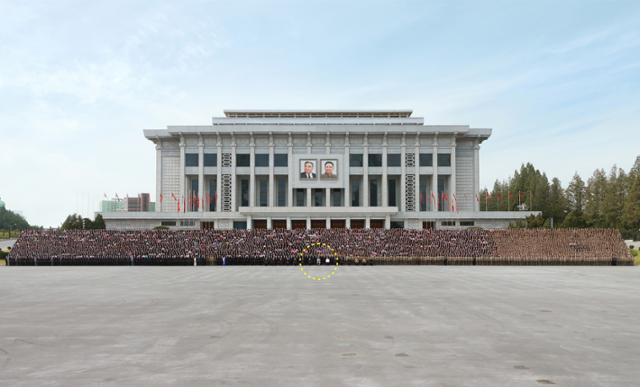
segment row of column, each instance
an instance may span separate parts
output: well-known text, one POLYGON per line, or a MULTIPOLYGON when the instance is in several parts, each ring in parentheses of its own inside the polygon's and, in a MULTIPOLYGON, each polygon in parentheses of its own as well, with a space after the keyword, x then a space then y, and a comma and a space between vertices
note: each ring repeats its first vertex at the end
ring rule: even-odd
MULTIPOLYGON (((405 160, 406 156, 406 134, 403 132, 401 148, 401 193, 399 203, 400 211, 404 212, 406 208, 405 198, 406 194, 405 178, 407 171, 405 160)), ((382 207, 388 206, 388 199, 387 158, 388 154, 387 137, 385 133, 384 138, 382 158, 382 207)), ((365 143, 363 147, 363 177, 362 181, 363 201, 363 207, 369 207, 368 162, 368 151, 367 134, 365 134, 365 143)), ((274 145, 272 135, 269 136, 269 185, 268 206, 273 207, 275 198, 274 179, 274 145)), ((250 207, 255 207, 255 143, 252 136, 250 146, 250 169, 249 202, 250 207)), ((198 197, 204 197, 204 144, 202 136, 200 136, 198 146, 199 157, 198 184, 198 197)), ((450 192, 455 195, 456 191, 456 143, 454 134, 450 149, 451 166, 450 192)), ((473 149, 474 167, 473 192, 479 192, 479 146, 476 140, 473 149)), ((157 163, 156 180, 157 204, 162 188, 162 175, 161 146, 157 145, 156 163, 157 163)), ((432 150, 433 158, 432 187, 437 187, 438 171, 438 135, 435 134, 432 150)), ((219 197, 221 193, 221 157, 222 149, 219 135, 218 134, 217 149, 217 192, 219 197)), ((420 153, 419 134, 416 134, 415 153, 415 166, 416 182, 419 175, 419 157, 420 153)), ((346 134, 344 156, 345 164, 345 170, 349 170, 350 145, 348 133, 346 134)), ((180 150, 180 161, 181 171, 184 171, 185 159, 185 143, 182 136, 179 144, 180 150)), ((351 207, 351 187, 349 181, 345 187, 345 207, 351 207)), ((291 135, 289 133, 288 150, 288 159, 290 163, 293 159, 293 147, 291 135)), ((232 181, 232 208, 236 208, 235 198, 236 178, 234 173, 232 181)), ((232 149, 232 171, 235 167, 236 145, 233 140, 232 149)), ((184 173, 181 173, 180 186, 180 191, 184 196, 185 190, 185 182, 184 173)), ((288 198, 288 206, 293 208, 293 195, 289 191, 288 198)), ((419 184, 414 185, 416 202, 419 198, 419 184)), ((436 191, 435 205, 436 212, 439 207, 439 196, 436 191)), ((221 211, 221 200, 220 196, 216 202, 216 210, 221 211)), ((311 190, 307 190, 307 203, 311 203, 311 190)), ((330 199, 330 189, 326 188, 327 204, 330 199)), ((474 200, 474 210, 479 210, 478 202, 474 200)), ((310 140, 307 145, 307 151, 311 153, 311 145, 310 140)), ((293 181, 292 171, 289 175, 289 182, 293 181)), ((330 152, 330 147, 327 143, 325 151, 330 152)), ((200 205, 199 211, 204 211, 204 207, 200 205)), ((295 169, 290 164, 290 172, 295 169)))

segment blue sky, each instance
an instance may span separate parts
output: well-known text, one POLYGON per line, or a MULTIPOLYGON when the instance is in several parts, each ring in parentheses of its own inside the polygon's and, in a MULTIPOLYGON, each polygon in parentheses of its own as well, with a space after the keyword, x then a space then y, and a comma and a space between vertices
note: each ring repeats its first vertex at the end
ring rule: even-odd
POLYGON ((207 124, 225 108, 307 108, 322 109, 411 108, 429 124, 467 124, 494 129, 493 136, 481 146, 481 186, 492 185, 494 180, 508 177, 522 162, 531 162, 550 176, 559 176, 564 186, 576 171, 586 178, 597 168, 609 168, 615 164, 628 171, 640 151, 640 1, 500 1, 496 2, 406 1, 250 1, 115 1, 93 2, 67 1, 34 2, 0 0, 0 197, 34 224, 57 227, 70 212, 94 212, 103 194, 155 192, 155 152, 152 144, 143 138, 142 129, 177 124, 207 124))

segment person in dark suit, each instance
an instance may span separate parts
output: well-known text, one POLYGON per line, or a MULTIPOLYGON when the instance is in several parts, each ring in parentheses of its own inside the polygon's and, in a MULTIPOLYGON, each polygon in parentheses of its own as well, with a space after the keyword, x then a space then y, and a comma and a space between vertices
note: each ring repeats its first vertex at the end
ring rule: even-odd
POLYGON ((301 173, 300 176, 301 179, 315 179, 316 177, 316 173, 313 173, 313 163, 310 161, 305 161, 304 164, 304 172, 301 173))

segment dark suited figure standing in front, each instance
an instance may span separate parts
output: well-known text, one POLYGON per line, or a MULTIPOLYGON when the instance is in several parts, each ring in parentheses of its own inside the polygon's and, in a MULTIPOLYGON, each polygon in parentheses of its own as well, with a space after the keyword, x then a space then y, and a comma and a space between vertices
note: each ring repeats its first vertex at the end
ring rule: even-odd
POLYGON ((304 164, 304 172, 301 173, 300 176, 303 179, 315 179, 316 177, 316 173, 313 173, 313 163, 307 160, 304 164))

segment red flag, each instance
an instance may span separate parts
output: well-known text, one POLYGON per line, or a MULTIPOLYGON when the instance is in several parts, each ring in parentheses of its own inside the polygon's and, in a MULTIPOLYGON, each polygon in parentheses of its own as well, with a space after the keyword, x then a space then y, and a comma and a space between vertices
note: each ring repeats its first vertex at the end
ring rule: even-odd
POLYGON ((173 192, 171 194, 172 199, 177 201, 177 199, 173 192))
POLYGON ((452 195, 453 198, 452 205, 453 212, 454 211, 458 212, 457 211, 457 198, 454 192, 452 195))
POLYGON ((159 196, 159 200, 162 205, 163 199, 163 194, 160 194, 159 196))
POLYGON ((180 201, 178 201, 177 204, 177 212, 180 212, 181 210, 180 205, 180 201))

